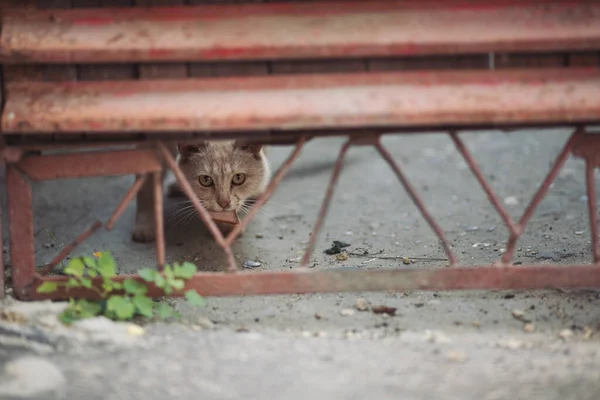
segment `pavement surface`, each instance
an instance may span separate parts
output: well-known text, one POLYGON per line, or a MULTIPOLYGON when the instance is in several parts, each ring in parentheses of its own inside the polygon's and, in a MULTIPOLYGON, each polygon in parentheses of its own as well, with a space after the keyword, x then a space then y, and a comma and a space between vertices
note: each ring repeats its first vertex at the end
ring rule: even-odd
MULTIPOLYGON (((138 322, 142 327, 99 318, 82 321, 67 329, 55 319, 64 303, 21 303, 9 298, 0 303, 0 399, 307 399, 511 399, 597 399, 600 392, 600 290, 546 291, 397 292, 210 298, 206 308, 192 309, 180 300, 167 299, 184 314, 179 322, 138 322), (395 317, 356 310, 357 300, 398 308, 395 317)), ((445 256, 437 240, 385 163, 369 147, 351 149, 312 262, 314 269, 403 267, 401 256, 416 260, 409 268, 443 268, 445 256), (351 256, 345 261, 323 253, 335 239, 350 243, 349 251, 383 251, 384 258, 351 256)), ((500 257, 508 233, 447 136, 434 134, 385 137, 386 144, 444 228, 463 264, 487 265, 500 257)), ((297 268, 342 139, 318 139, 308 145, 295 167, 235 247, 237 261, 260 260, 259 271, 297 268)), ((515 262, 524 264, 541 263, 577 264, 590 262, 590 244, 582 160, 569 159, 518 245, 515 262)), ((570 132, 555 129, 464 134, 464 139, 514 218, 520 215, 570 132)), ((42 265, 96 219, 106 219, 134 179, 130 177, 35 183, 34 188, 36 247, 36 263, 42 265)), ((197 218, 178 219, 176 200, 166 199, 167 261, 191 260, 204 270, 219 270, 225 265, 223 256, 197 218)), ((99 232, 76 251, 81 255, 110 249, 120 266, 120 273, 155 264, 153 244, 132 243, 130 237, 134 211, 132 204, 112 232, 99 232)), ((291 150, 285 146, 270 150, 270 159, 276 168, 291 150)))

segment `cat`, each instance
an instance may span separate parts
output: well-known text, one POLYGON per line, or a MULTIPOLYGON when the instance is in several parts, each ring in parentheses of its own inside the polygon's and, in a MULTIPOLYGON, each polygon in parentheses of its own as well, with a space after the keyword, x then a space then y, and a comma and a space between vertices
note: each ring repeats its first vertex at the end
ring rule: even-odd
MULTIPOLYGON (((270 165, 266 156, 266 149, 260 144, 250 144, 237 141, 207 141, 193 144, 180 143, 175 146, 171 145, 169 149, 176 158, 177 164, 190 184, 201 204, 209 211, 235 211, 239 213, 245 208, 246 202, 250 201, 262 194, 270 180, 270 165)), ((155 236, 152 179, 147 179, 138 193, 137 198, 135 223, 131 238, 137 242, 150 242, 155 240, 155 236)), ((182 195, 181 190, 175 182, 169 186, 169 196, 182 195)), ((218 225, 222 232, 226 234, 227 228, 218 225)))

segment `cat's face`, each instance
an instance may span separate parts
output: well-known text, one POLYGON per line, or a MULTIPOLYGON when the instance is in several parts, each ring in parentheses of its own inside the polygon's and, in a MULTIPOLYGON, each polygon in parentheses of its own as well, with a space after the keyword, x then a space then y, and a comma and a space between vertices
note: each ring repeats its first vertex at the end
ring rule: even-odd
POLYGON ((240 211, 247 199, 260 195, 266 187, 269 177, 269 171, 268 164, 261 145, 244 145, 240 143, 231 141, 220 141, 216 142, 206 142, 199 144, 178 144, 179 156, 179 165, 188 180, 201 203, 209 211, 240 211))

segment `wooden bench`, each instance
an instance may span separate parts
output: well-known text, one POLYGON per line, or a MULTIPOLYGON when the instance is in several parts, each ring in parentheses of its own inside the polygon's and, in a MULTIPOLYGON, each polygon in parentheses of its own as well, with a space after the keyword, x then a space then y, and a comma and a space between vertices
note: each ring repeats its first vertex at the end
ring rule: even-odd
MULTIPOLYGON (((34 289, 44 280, 61 278, 43 277, 82 240, 103 225, 96 223, 42 271, 36 271, 33 260, 33 234, 30 179, 123 174, 155 176, 158 264, 164 264, 164 241, 162 235, 162 203, 158 178, 165 162, 175 173, 189 196, 193 194, 161 142, 174 140, 242 138, 267 142, 298 143, 298 149, 310 138, 328 135, 350 135, 350 142, 341 151, 320 215, 324 215, 348 145, 374 144, 396 173, 446 247, 452 265, 455 259, 440 229, 427 212, 398 167, 378 142, 378 134, 420 131, 566 125, 577 127, 600 122, 600 71, 597 67, 522 69, 496 69, 494 54, 512 52, 528 53, 594 51, 600 50, 600 2, 593 1, 558 0, 552 1, 368 1, 215 5, 189 7, 117 8, 59 10, 3 10, 0 40, 0 60, 5 67, 4 102, 1 118, 4 161, 7 165, 13 285, 20 298, 43 298, 34 289), (277 76, 212 77, 185 79, 55 82, 14 79, 7 72, 38 64, 77 64, 203 62, 248 62, 273 60, 352 63, 373 60, 364 67, 346 73, 288 74, 277 76), (387 59, 443 55, 479 55, 490 61, 489 69, 432 71, 382 71, 387 59), (138 144, 138 150, 107 150, 91 154, 24 156, 31 149, 125 145, 138 144), (87 167, 75 170, 66 166, 76 158, 87 167)), ((451 268, 451 272, 426 271, 406 282, 407 270, 364 279, 359 275, 317 273, 311 280, 290 273, 220 274, 204 274, 190 282, 205 295, 398 288, 465 288, 455 282, 467 271, 451 268)), ((568 281, 570 285, 589 283, 600 286, 600 276, 583 267, 550 275, 541 270, 527 281, 507 266, 505 280, 496 280, 499 286, 541 287, 568 281)), ((247 221, 224 239, 197 201, 195 205, 218 242, 228 254, 231 270, 236 268, 230 245, 247 221)), ((140 176, 106 225, 109 229, 148 178, 140 176)), ((516 223, 503 215, 511 233, 509 244, 516 242, 528 217, 516 223)), ((294 152, 259 203, 265 202, 298 155, 294 152)), ((321 221, 317 221, 304 261, 308 261, 321 221)), ((492 200, 494 196, 471 161, 470 165, 492 200)), ((466 158, 470 157, 456 135, 452 136, 466 158)), ((469 287, 492 287, 482 279, 469 287)), ((497 276, 493 268, 478 272, 497 276)), ((559 158, 549 178, 565 159, 559 158)))

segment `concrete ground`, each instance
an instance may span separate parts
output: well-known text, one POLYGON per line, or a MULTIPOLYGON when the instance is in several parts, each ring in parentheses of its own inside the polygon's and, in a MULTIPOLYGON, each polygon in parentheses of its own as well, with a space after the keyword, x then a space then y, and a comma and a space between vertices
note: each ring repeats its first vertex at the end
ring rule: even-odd
MULTIPOLYGON (((600 303, 599 291, 554 291, 357 293, 221 298, 209 298, 207 308, 198 310, 172 299, 185 317, 178 323, 145 323, 143 336, 129 326, 95 319, 71 328, 61 327, 53 317, 61 304, 4 302, 0 327, 0 361, 5 367, 0 379, 0 398, 131 399, 366 399, 511 399, 597 399, 600 392, 600 303), (396 316, 377 315, 353 309, 360 296, 369 302, 398 308, 396 316)), ((417 259, 411 268, 443 267, 445 261, 423 261, 418 258, 444 259, 440 245, 385 163, 369 148, 351 149, 313 259, 314 269, 384 267, 403 267, 400 256, 417 259), (350 256, 345 262, 323 253, 335 239, 347 242, 355 249, 383 250, 384 258, 350 256)), ((384 140, 447 233, 463 264, 484 266, 499 258, 508 233, 447 136, 433 134, 389 137, 384 140)), ((321 139, 310 143, 273 198, 235 246, 237 260, 261 260, 261 271, 296 268, 318 209, 341 139, 321 139)), ((517 249, 515 262, 583 264, 591 259, 582 161, 570 159, 532 220, 517 249)), ((511 132, 485 132, 465 134, 464 138, 513 216, 518 218, 568 135, 565 129, 511 132)), ((36 262, 47 263, 58 250, 98 218, 106 220, 132 181, 131 177, 70 181, 35 183, 36 262)), ((217 270, 224 265, 223 257, 197 219, 180 220, 176 215, 167 220, 167 261, 190 260, 205 270, 217 270)), ((131 243, 130 236, 134 208, 130 207, 112 232, 100 232, 77 250, 88 255, 97 250, 111 250, 126 273, 155 263, 153 245, 131 243)), ((289 148, 273 148, 269 155, 276 168, 287 155, 289 148)), ((167 200, 167 218, 177 211, 176 200, 167 200)))

